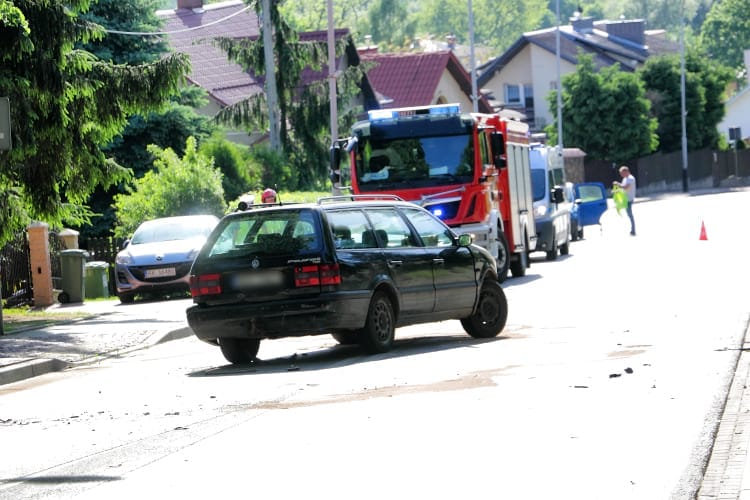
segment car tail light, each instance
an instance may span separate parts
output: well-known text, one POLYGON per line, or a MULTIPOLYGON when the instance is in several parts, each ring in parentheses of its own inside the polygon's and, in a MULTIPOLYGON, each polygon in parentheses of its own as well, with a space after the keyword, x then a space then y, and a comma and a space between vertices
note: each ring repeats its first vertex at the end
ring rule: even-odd
POLYGON ((302 287, 328 285, 337 285, 341 283, 340 269, 338 264, 321 264, 319 265, 308 265, 295 267, 294 274, 296 287, 302 287))
POLYGON ((191 276, 190 283, 191 296, 196 297, 206 295, 214 295, 221 294, 220 274, 203 274, 205 275, 191 276))

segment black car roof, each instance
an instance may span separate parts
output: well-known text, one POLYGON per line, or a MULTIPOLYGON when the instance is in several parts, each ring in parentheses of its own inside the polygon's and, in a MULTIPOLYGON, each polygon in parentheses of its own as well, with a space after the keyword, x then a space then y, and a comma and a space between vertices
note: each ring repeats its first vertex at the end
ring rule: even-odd
POLYGON ((334 209, 357 207, 388 207, 397 206, 413 208, 418 205, 399 199, 358 199, 352 200, 350 196, 330 197, 322 198, 316 202, 292 203, 269 205, 261 205, 249 208, 249 210, 233 212, 224 217, 241 217, 246 213, 277 211, 290 211, 304 209, 326 211, 334 209))

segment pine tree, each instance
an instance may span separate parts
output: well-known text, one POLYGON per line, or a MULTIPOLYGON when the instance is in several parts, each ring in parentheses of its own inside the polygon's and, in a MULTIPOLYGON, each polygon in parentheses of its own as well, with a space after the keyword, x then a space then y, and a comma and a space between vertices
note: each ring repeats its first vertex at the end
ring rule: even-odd
POLYGON ((84 0, 64 3, 57 0, 0 0, 0 16, 3 20, 0 30, 0 93, 10 98, 13 150, 0 152, 0 245, 32 220, 41 220, 55 226, 87 214, 79 209, 97 186, 107 187, 126 178, 129 173, 104 156, 99 146, 107 143, 122 130, 130 113, 158 108, 177 88, 189 70, 189 61, 182 55, 172 55, 154 63, 136 66, 121 66, 101 61, 90 53, 75 48, 76 44, 100 39, 103 34, 101 28, 80 18, 88 3, 84 0))

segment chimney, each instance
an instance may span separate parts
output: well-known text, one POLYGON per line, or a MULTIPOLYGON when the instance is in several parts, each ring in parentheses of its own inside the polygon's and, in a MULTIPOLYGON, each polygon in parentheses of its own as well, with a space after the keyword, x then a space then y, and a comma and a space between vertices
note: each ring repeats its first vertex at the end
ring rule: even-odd
POLYGON ((203 9, 203 0, 177 0, 177 10, 184 9, 203 9))
POLYGON ((570 19, 571 26, 572 26, 575 32, 584 33, 590 33, 593 29, 593 17, 579 17, 577 16, 570 19))
POLYGON ((625 20, 623 21, 610 21, 606 22, 605 27, 606 32, 610 35, 633 42, 641 46, 645 44, 645 20, 625 20))
POLYGON ((457 40, 456 36, 452 34, 446 36, 446 40, 447 44, 449 50, 455 50, 456 46, 457 40))

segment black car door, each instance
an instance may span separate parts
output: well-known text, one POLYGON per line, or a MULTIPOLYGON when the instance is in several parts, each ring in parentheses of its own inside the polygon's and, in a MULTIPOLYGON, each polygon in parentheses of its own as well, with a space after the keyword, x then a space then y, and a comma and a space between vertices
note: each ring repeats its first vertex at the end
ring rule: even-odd
POLYGON ((432 270, 432 260, 421 246, 406 222, 394 207, 378 207, 365 210, 374 231, 374 235, 364 234, 363 239, 368 240, 375 238, 382 251, 388 267, 390 275, 398 290, 401 298, 401 316, 430 312, 434 309, 435 297, 432 270))
POLYGON ((403 213, 414 227, 423 243, 426 254, 431 263, 436 296, 434 311, 438 312, 451 311, 462 311, 471 312, 475 303, 478 285, 477 271, 475 267, 475 259, 469 247, 458 247, 449 228, 443 223, 424 210, 417 208, 402 208, 403 213))

